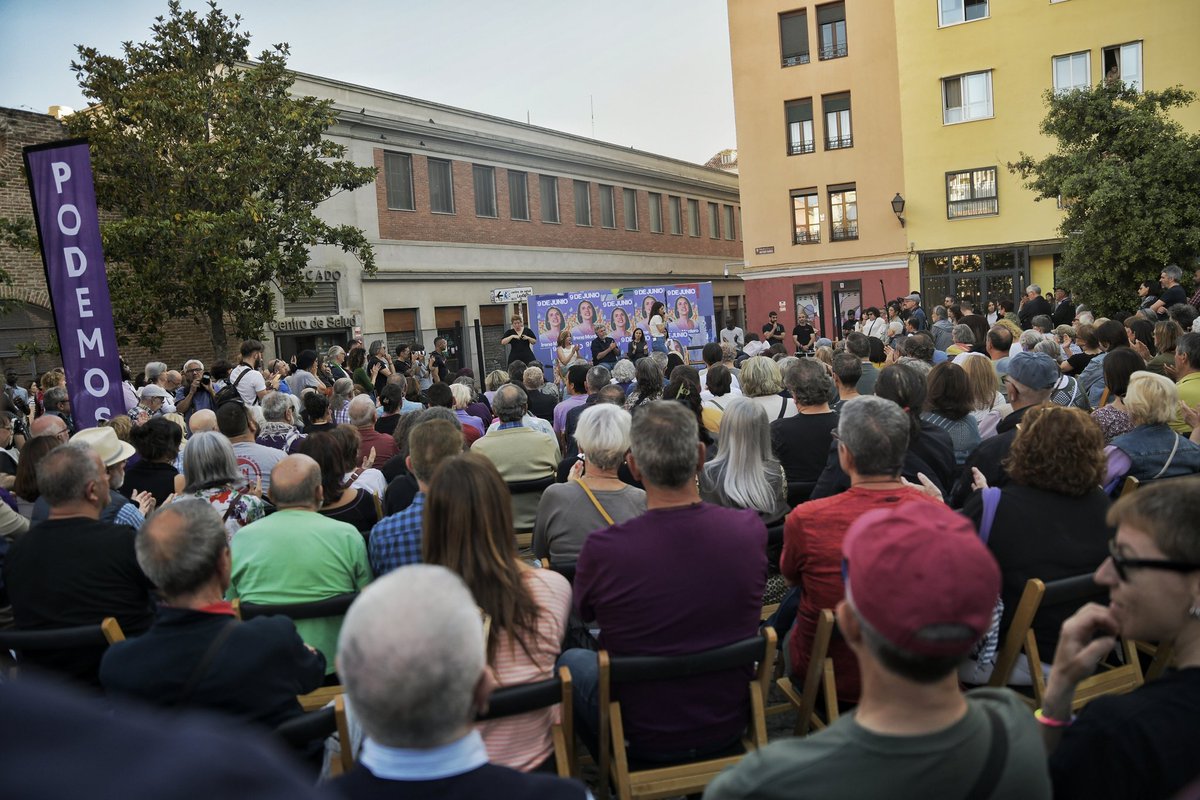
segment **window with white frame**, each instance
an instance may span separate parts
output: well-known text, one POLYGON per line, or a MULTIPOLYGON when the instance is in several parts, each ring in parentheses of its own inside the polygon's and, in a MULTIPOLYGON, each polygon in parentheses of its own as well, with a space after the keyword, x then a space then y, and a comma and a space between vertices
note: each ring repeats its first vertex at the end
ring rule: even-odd
POLYGON ((939 0, 939 26, 945 26, 987 18, 989 14, 989 5, 988 0, 939 0))
POLYGON ((807 98, 785 102, 785 114, 787 129, 788 154, 793 155, 810 153, 814 152, 815 146, 814 130, 811 98, 807 98))
POLYGON ((1090 73, 1090 50, 1061 56, 1053 57, 1053 72, 1054 88, 1056 92, 1062 93, 1078 89, 1087 89, 1091 86, 1090 73))
POLYGON ((827 95, 822 98, 826 139, 825 144, 825 150, 841 149, 853 147, 853 140, 851 126, 850 93, 841 93, 834 95, 827 95))
POLYGON ((1142 58, 1141 41, 1126 44, 1103 48, 1104 81, 1120 80, 1136 91, 1142 91, 1142 58))
POLYGON ((821 215, 818 196, 816 188, 792 190, 791 195, 793 219, 793 244, 812 244, 820 242, 821 228, 821 215))
POLYGON ((942 79, 943 111, 944 125, 973 120, 990 118, 993 114, 991 70, 942 79))

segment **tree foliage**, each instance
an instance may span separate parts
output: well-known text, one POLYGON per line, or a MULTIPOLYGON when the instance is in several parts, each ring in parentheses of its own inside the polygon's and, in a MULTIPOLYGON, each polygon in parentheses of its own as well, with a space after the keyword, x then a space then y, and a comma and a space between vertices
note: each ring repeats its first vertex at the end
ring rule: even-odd
POLYGON ((256 335, 274 315, 275 287, 290 300, 313 291, 304 274, 313 245, 333 245, 355 256, 369 275, 375 271, 373 250, 360 228, 328 224, 315 213, 318 204, 340 191, 351 190, 375 180, 375 169, 343 160, 345 148, 321 136, 335 119, 331 101, 289 95, 288 45, 276 43, 248 64, 249 37, 237 15, 230 18, 210 0, 206 14, 182 10, 178 0, 170 0, 168 15, 156 18, 149 42, 123 44, 121 57, 100 54, 95 48, 79 46, 72 68, 92 108, 67 118, 71 132, 90 139, 99 206, 106 215, 102 230, 119 337, 158 347, 166 321, 186 315, 209 325, 213 357, 226 355, 226 323, 241 336, 256 335))
POLYGON ((1127 309, 1136 302, 1136 287, 1141 280, 1157 278, 1160 267, 1171 262, 1183 264, 1200 252, 1200 135, 1186 132, 1168 111, 1190 105, 1196 94, 1177 87, 1159 91, 1137 92, 1118 80, 1087 89, 1045 94, 1048 110, 1040 129, 1058 143, 1056 151, 1038 160, 1022 152, 1019 161, 1008 165, 1041 200, 1062 197, 1065 213, 1059 231, 1064 240, 1062 274, 1074 294, 1104 314, 1127 309))

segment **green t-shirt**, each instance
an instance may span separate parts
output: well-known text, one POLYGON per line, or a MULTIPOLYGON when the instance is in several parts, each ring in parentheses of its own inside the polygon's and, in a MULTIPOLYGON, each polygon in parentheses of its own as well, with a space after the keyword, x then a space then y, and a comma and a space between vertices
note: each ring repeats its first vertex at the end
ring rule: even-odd
POLYGON ((1008 752, 1003 771, 990 797, 1035 800, 1051 797, 1046 757, 1039 729, 1027 705, 1008 689, 982 689, 968 692, 968 714, 948 728, 923 736, 888 736, 870 732, 857 723, 853 713, 843 716, 827 729, 806 738, 781 740, 746 756, 739 764, 724 771, 709 785, 703 800, 831 798, 887 798, 893 800, 963 797, 974 784, 987 758, 991 741, 991 726, 983 707, 988 706, 1000 714, 1008 734, 1008 752))
MULTIPOLYGON (((232 540, 232 575, 228 596, 251 603, 268 605, 310 602, 363 589, 372 579, 363 536, 352 526, 309 511, 283 510, 241 528, 232 540)), ((334 671, 338 637, 343 619, 339 617, 295 621, 296 628, 303 640, 326 656, 327 674, 334 671)))

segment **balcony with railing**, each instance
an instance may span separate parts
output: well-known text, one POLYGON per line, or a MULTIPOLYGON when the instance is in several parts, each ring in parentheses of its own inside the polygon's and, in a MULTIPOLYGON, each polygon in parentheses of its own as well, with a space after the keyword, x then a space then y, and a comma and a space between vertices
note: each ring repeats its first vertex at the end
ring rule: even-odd
POLYGON ((845 57, 848 55, 848 47, 845 41, 835 42, 822 45, 819 50, 819 60, 823 61, 828 60, 845 57))
POLYGON ((831 150, 851 148, 853 145, 853 138, 851 134, 843 136, 834 136, 826 138, 825 143, 825 150, 831 150))
POLYGON ((830 237, 831 241, 845 241, 858 239, 858 228, 856 222, 849 222, 841 224, 834 224, 831 228, 831 233, 830 237))
POLYGON ((947 219, 954 219, 998 214, 998 197, 988 197, 967 199, 963 200, 949 200, 947 206, 947 219))
POLYGON ((806 52, 785 56, 781 58, 781 67, 789 67, 806 64, 810 63, 810 55, 806 52))
POLYGON ((812 244, 820 243, 820 232, 819 228, 797 228, 794 232, 794 236, 793 240, 795 245, 812 244))
POLYGON ((788 151, 789 155, 807 154, 815 152, 815 143, 812 139, 805 141, 790 141, 788 151))

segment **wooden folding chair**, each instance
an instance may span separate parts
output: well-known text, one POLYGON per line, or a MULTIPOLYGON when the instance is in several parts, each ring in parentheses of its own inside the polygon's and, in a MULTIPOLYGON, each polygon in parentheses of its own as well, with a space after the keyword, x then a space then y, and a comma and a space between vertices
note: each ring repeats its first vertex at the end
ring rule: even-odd
POLYGON ((612 699, 612 685, 690 678, 752 664, 758 664, 748 692, 750 719, 747 732, 741 743, 746 752, 765 745, 767 741, 764 704, 773 671, 776 649, 776 636, 773 628, 766 627, 755 637, 701 653, 676 656, 611 656, 605 651, 599 652, 599 742, 600 798, 606 800, 609 795, 609 778, 615 785, 620 799, 667 797, 701 792, 721 770, 740 761, 744 753, 674 765, 632 770, 626 747, 620 703, 612 699))
POLYGON ((833 659, 827 654, 835 627, 835 618, 832 609, 822 609, 819 615, 802 692, 797 693, 789 677, 785 676, 779 678, 776 683, 797 713, 794 735, 803 736, 813 730, 821 730, 834 722, 839 715, 833 659), (823 696, 827 719, 822 720, 815 712, 818 695, 823 696))
MULTIPOLYGON (((1018 658, 1023 654, 1028 660, 1033 698, 1026 698, 1032 707, 1041 707, 1045 692, 1045 678, 1041 667, 1042 659, 1031 624, 1041 607, 1068 604, 1080 605, 1088 600, 1102 598, 1105 591, 1094 582, 1092 573, 1045 583, 1035 577, 1027 582, 988 685, 998 687, 1006 685, 1018 658)), ((1124 694, 1138 687, 1145 682, 1135 642, 1123 639, 1118 642, 1121 665, 1100 663, 1097 673, 1077 684, 1072 710, 1078 710, 1097 697, 1109 694, 1124 694)))
POLYGON ((501 688, 494 691, 489 700, 487 711, 477 717, 477 722, 493 720, 559 705, 561 709, 560 721, 551 727, 557 773, 560 777, 569 778, 578 776, 578 767, 574 749, 575 741, 572 684, 570 672, 566 667, 560 667, 555 677, 541 681, 501 688))
POLYGON ((1145 667, 1144 674, 1146 682, 1158 679, 1170 665, 1174 656, 1174 642, 1163 642, 1156 645, 1138 641, 1134 645, 1139 652, 1150 657, 1150 663, 1145 667))
POLYGON ((81 650, 102 648, 124 640, 125 636, 116 618, 107 616, 99 624, 44 630, 0 630, 0 650, 12 652, 17 666, 13 669, 14 673, 19 670, 23 653, 65 650, 81 650))
POLYGON ((1118 498, 1134 492, 1139 489, 1141 482, 1139 479, 1129 474, 1123 481, 1117 494, 1118 498))
POLYGON ((340 774, 348 772, 354 767, 356 760, 353 743, 350 734, 344 694, 338 694, 334 699, 334 710, 336 726, 339 742, 340 756, 339 760, 331 765, 333 774, 340 774))

